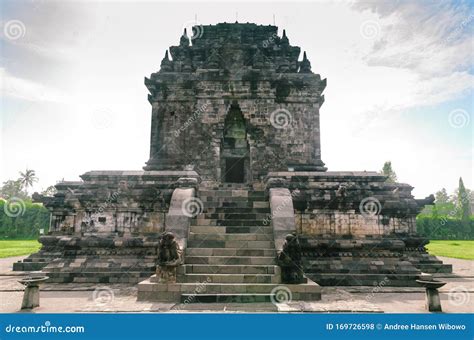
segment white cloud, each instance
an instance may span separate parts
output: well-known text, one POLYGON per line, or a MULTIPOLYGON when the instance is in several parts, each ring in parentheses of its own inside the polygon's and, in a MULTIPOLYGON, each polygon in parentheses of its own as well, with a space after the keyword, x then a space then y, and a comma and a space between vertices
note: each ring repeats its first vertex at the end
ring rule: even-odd
POLYGON ((7 98, 10 97, 35 102, 55 102, 64 103, 70 100, 69 96, 61 91, 33 81, 12 76, 4 68, 0 68, 1 87, 0 88, 2 95, 7 98))
POLYGON ((474 24, 474 14, 467 3, 457 3, 434 1, 397 2, 394 6, 392 2, 385 1, 375 2, 359 1, 353 7, 360 10, 369 10, 375 14, 380 25, 381 34, 375 40, 371 50, 366 59, 368 65, 379 66, 385 66, 412 70, 423 77, 444 76, 460 70, 467 71, 471 63, 473 51, 472 49, 473 37, 469 26, 474 24))

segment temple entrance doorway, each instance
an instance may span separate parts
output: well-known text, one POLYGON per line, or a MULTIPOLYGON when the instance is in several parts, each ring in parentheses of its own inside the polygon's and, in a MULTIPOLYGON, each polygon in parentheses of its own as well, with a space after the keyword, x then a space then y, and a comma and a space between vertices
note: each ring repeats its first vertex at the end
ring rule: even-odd
POLYGON ((221 153, 221 167, 222 179, 224 182, 235 183, 245 183, 250 179, 249 166, 249 147, 247 139, 247 131, 245 119, 239 106, 235 101, 230 107, 225 120, 222 142, 221 153))

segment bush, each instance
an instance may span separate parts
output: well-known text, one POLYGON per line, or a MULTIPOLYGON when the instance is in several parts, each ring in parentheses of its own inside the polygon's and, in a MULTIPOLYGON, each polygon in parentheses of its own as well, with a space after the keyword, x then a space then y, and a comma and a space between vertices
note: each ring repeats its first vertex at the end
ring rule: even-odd
POLYGON ((11 201, 9 202, 0 199, 0 239, 37 239, 40 234, 40 229, 43 229, 46 234, 49 228, 50 214, 48 210, 41 204, 33 203, 28 200, 23 200, 15 202, 11 201))
POLYGON ((474 240, 474 219, 472 216, 468 222, 464 222, 459 219, 456 219, 446 215, 444 216, 438 216, 434 217, 422 216, 417 217, 416 223, 417 227, 417 231, 419 235, 430 239, 449 240, 474 240))

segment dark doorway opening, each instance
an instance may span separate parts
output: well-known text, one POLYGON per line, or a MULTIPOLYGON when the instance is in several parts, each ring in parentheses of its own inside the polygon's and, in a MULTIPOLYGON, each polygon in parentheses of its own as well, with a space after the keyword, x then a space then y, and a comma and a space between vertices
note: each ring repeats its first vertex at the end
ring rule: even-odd
POLYGON ((227 158, 226 160, 225 179, 226 182, 237 183, 244 183, 245 177, 244 168, 245 170, 245 160, 242 158, 227 158))

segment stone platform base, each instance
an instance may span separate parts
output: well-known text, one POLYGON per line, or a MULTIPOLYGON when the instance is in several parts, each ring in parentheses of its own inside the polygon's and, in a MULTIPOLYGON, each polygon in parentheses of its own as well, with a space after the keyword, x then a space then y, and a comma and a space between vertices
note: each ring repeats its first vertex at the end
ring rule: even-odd
POLYGON ((320 286, 311 280, 304 284, 271 284, 249 283, 209 283, 205 282, 199 283, 157 283, 155 274, 152 277, 139 283, 137 301, 150 301, 192 303, 230 303, 277 302, 300 301, 316 301, 321 299, 321 290, 320 286))
POLYGON ((48 283, 130 283, 135 284, 152 275, 155 270, 157 257, 156 250, 158 243, 157 237, 131 237, 120 237, 112 235, 108 236, 45 236, 39 240, 44 245, 40 252, 31 255, 22 261, 15 264, 14 270, 37 268, 43 271, 49 278, 48 283))
POLYGON ((420 287, 416 282, 421 272, 436 273, 452 273, 452 265, 444 264, 434 256, 428 254, 424 246, 428 241, 420 238, 351 239, 323 238, 318 239, 306 237, 300 238, 304 254, 304 267, 306 275, 323 286, 384 286, 407 287, 420 287))

